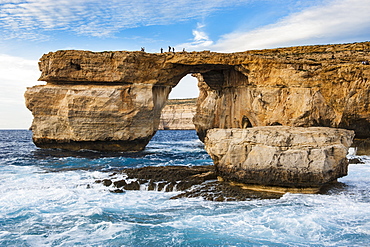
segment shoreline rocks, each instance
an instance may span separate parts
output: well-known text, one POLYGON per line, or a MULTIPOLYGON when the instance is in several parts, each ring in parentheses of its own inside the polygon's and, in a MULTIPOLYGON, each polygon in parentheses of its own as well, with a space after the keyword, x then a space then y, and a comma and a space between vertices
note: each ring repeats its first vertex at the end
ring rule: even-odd
MULTIPOLYGON (((269 191, 257 190, 242 184, 218 180, 214 165, 208 166, 195 166, 191 167, 185 166, 170 166, 154 167, 132 168, 117 171, 109 175, 109 178, 94 181, 97 184, 101 184, 105 186, 113 193, 124 193, 130 190, 158 191, 161 192, 179 192, 169 199, 192 198, 202 198, 209 201, 242 201, 258 199, 278 199, 287 192, 295 192, 289 188, 284 191, 269 191)), ((327 184, 317 193, 327 193, 332 189, 341 188, 345 185, 336 182, 327 184)), ((94 186, 89 184, 87 188, 94 186)), ((295 191, 297 194, 299 191, 295 191)))
POLYGON ((317 188, 317 191, 322 186, 335 180, 340 177, 347 175, 348 161, 346 157, 349 148, 352 142, 354 135, 353 131, 323 127, 311 127, 307 128, 299 127, 270 126, 242 129, 214 129, 208 130, 205 142, 206 151, 209 153, 215 164, 216 173, 225 180, 250 185, 272 186, 294 188, 317 188))
MULTIPOLYGON (((207 166, 170 166, 154 167, 132 168, 127 169, 111 174, 109 179, 96 180, 95 183, 104 185, 113 193, 123 193, 129 190, 143 190, 169 192, 180 192, 169 199, 200 197, 206 200, 213 201, 240 201, 254 199, 277 199, 281 197, 281 193, 266 192, 256 191, 245 189, 238 185, 234 185, 230 183, 221 181, 217 181, 217 176, 213 165, 207 166), (121 178, 117 175, 124 175, 124 179, 121 178)), ((87 186, 91 187, 92 185, 87 186)))

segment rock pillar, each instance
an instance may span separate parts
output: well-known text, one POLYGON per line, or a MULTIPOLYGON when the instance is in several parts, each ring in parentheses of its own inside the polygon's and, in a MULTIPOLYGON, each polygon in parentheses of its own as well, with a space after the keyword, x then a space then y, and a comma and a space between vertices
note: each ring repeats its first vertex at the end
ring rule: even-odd
POLYGON ((41 86, 36 86, 28 89, 25 95, 27 107, 32 111, 34 118, 32 126, 33 140, 36 146, 43 148, 59 148, 73 150, 86 149, 106 151, 138 151, 144 149, 147 144, 158 129, 160 113, 167 99, 171 87, 160 86, 160 87, 149 84, 112 85, 108 86, 94 85, 58 85, 48 84, 41 86))

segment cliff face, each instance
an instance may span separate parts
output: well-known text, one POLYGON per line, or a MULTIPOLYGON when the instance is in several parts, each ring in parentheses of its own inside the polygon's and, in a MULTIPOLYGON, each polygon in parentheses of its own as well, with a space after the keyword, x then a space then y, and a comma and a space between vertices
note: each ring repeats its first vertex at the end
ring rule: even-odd
POLYGON ((357 138, 370 138, 370 113, 369 109, 370 95, 370 66, 361 63, 370 60, 370 42, 350 44, 296 47, 226 54, 205 52, 151 54, 142 52, 117 52, 59 51, 46 54, 40 59, 39 66, 42 73, 40 80, 46 81, 48 85, 29 88, 25 95, 27 107, 32 111, 34 118, 32 127, 34 142, 40 147, 53 147, 127 150, 141 150, 158 129, 160 113, 171 89, 188 73, 195 73, 199 80, 200 95, 197 102, 197 111, 194 121, 199 137, 203 140, 207 130, 214 128, 243 128, 255 126, 281 125, 303 127, 316 126, 337 127, 355 130, 357 138))
POLYGON ((193 118, 195 114, 196 110, 196 99, 173 99, 167 101, 166 106, 162 109, 159 127, 159 129, 172 130, 187 130, 196 129, 193 122, 193 118))
POLYGON ((125 85, 121 86, 83 85, 60 85, 48 84, 44 86, 36 86, 28 89, 26 93, 27 101, 27 107, 32 110, 34 117, 33 123, 31 128, 33 132, 33 140, 38 147, 53 148, 61 148, 74 150, 83 149, 118 151, 137 151, 143 149, 150 140, 156 130, 154 126, 158 126, 161 106, 165 103, 162 99, 153 98, 153 86, 144 84, 133 86, 125 85))

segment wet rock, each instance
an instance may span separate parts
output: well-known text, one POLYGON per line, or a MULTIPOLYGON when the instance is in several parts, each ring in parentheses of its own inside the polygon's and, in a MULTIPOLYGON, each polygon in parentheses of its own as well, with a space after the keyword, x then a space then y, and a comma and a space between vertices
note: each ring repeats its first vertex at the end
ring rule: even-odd
POLYGON ((204 183, 191 190, 183 192, 178 195, 171 197, 171 199, 188 198, 201 197, 206 200, 215 201, 242 201, 254 199, 276 199, 280 198, 283 194, 279 193, 262 192, 256 191, 243 189, 238 186, 232 185, 226 182, 215 181, 215 182, 204 183))
POLYGON ((189 180, 185 181, 181 181, 177 183, 177 187, 176 187, 178 191, 182 191, 186 190, 190 188, 194 185, 200 184, 199 183, 199 181, 195 180, 189 180))
POLYGON ((121 172, 127 174, 128 178, 134 179, 142 179, 146 181, 150 180, 154 182, 165 181, 172 182, 193 180, 204 181, 218 178, 214 172, 214 166, 195 166, 191 167, 185 166, 164 166, 162 167, 146 167, 135 169, 126 169, 121 172))
MULTIPOLYGON (((241 184, 226 182, 228 181, 216 180, 214 166, 184 167, 185 166, 175 167, 168 166, 166 167, 150 167, 135 169, 127 169, 120 172, 126 174, 127 170, 130 175, 130 179, 136 179, 136 181, 118 180, 113 182, 109 179, 100 180, 96 180, 96 183, 106 183, 108 186, 110 180, 116 189, 109 190, 113 193, 123 193, 127 190, 140 190, 141 185, 146 185, 148 190, 153 191, 155 190, 168 192, 177 191, 180 193, 170 199, 202 197, 205 200, 222 202, 223 201, 242 201, 256 199, 278 199, 286 192, 276 192, 258 191, 247 188, 241 184), (174 176, 168 176, 168 179, 164 179, 167 171, 174 176), (190 176, 184 176, 185 173, 190 176)), ((329 183, 322 187, 320 191, 321 194, 331 193, 341 188, 342 184, 337 183, 329 183)))
POLYGON ((356 158, 351 158, 353 159, 349 159, 349 164, 364 164, 366 163, 361 160, 362 159, 356 158))
POLYGON ((126 192, 121 189, 116 189, 114 190, 110 190, 110 192, 115 193, 124 193, 126 192))
POLYGON ((138 181, 133 181, 135 182, 131 182, 125 185, 124 184, 124 189, 127 190, 140 190, 140 185, 138 181))
POLYGON ((121 180, 113 182, 114 186, 118 188, 120 188, 126 186, 127 184, 125 180, 121 180))
POLYGON ((174 187, 176 183, 171 182, 165 186, 165 192, 172 192, 174 189, 174 187))
POLYGON ((109 187, 112 183, 113 182, 109 179, 105 179, 103 180, 96 180, 95 183, 101 183, 105 186, 109 187))
POLYGON ((165 187, 167 183, 168 182, 159 182, 157 185, 157 190, 159 191, 163 191, 163 190, 165 187))
POLYGON ((148 184, 148 190, 152 191, 155 190, 156 186, 156 184, 152 181, 154 180, 150 180, 148 184))

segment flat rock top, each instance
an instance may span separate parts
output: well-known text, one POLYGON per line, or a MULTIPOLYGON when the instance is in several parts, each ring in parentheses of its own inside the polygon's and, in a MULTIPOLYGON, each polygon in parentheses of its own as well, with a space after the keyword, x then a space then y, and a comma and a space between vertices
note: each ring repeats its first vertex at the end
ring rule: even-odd
POLYGON ((298 65, 308 65, 314 70, 333 65, 361 65, 361 62, 370 60, 370 42, 363 43, 328 45, 305 46, 273 49, 260 50, 232 53, 219 53, 206 51, 200 52, 181 52, 149 53, 137 51, 114 51, 96 52, 76 50, 61 50, 44 54, 40 60, 39 66, 42 74, 39 80, 54 83, 75 83, 79 82, 90 83, 133 83, 139 81, 152 84, 169 84, 174 83, 168 78, 173 73, 181 77, 189 73, 195 73, 215 69, 226 69, 232 66, 242 66, 235 69, 243 73, 249 73, 250 69, 244 67, 253 64, 259 66, 263 63, 269 67, 273 64, 296 64, 298 69, 307 70, 298 65))
POLYGON ((211 143, 216 142, 217 144, 221 140, 237 143, 242 142, 249 142, 254 144, 258 144, 274 146, 304 147, 306 146, 317 147, 329 144, 331 145, 336 144, 342 144, 348 147, 351 145, 354 135, 354 131, 349 130, 325 127, 300 127, 278 126, 261 126, 245 129, 212 129, 208 130, 206 139, 205 141, 207 145, 212 145, 211 143))

